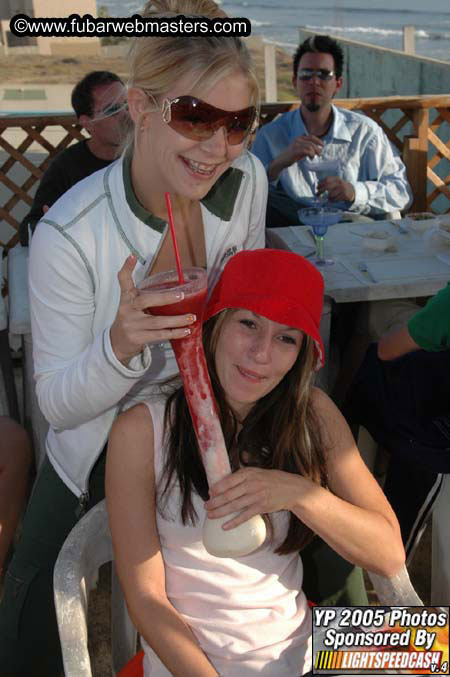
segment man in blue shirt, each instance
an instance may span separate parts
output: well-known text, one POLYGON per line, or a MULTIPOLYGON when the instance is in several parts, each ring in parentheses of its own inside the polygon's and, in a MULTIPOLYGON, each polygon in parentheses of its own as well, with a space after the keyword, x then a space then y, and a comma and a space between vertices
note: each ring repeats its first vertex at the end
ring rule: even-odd
POLYGON ((331 37, 318 35, 307 39, 298 48, 293 61, 293 85, 301 101, 301 108, 286 113, 259 129, 251 151, 260 158, 266 168, 270 184, 267 227, 299 224, 297 212, 301 206, 308 206, 312 197, 326 192, 336 207, 373 218, 383 218, 407 207, 412 199, 403 162, 393 150, 381 127, 367 116, 333 106, 331 101, 342 86, 343 53, 339 44, 331 37))

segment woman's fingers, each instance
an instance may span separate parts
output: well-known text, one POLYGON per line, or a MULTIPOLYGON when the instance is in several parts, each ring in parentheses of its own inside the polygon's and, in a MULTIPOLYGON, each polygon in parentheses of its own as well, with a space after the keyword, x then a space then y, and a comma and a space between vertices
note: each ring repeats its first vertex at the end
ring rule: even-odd
POLYGON ((238 513, 240 521, 244 521, 253 515, 291 509, 301 488, 299 484, 299 476, 283 471, 248 467, 231 474, 210 488, 210 498, 205 504, 208 515, 212 519, 238 513))
POLYGON ((255 467, 244 467, 246 468, 241 468, 236 471, 229 474, 222 479, 215 483, 208 489, 211 496, 217 494, 219 494, 241 483, 252 474, 263 472, 262 469, 255 467))
POLYGON ((221 496, 214 499, 211 499, 205 503, 205 508, 212 517, 220 517, 236 510, 247 506, 252 499, 248 494, 239 489, 235 490, 231 490, 221 496))
POLYGON ((162 316, 148 315, 139 311, 134 313, 130 313, 123 321, 123 329, 137 346, 183 338, 191 334, 190 326, 197 319, 192 315, 162 316))
POLYGON ((132 306, 137 310, 142 310, 151 309, 163 306, 175 304, 184 299, 184 293, 176 290, 166 291, 157 291, 153 292, 145 290, 140 290, 138 289, 132 306))
POLYGON ((137 259, 134 255, 128 256, 118 274, 118 279, 121 292, 121 295, 126 293, 133 292, 135 288, 134 282, 132 277, 132 273, 135 267, 137 259))
POLYGON ((130 316, 130 325, 132 324, 135 328, 141 330, 153 331, 176 329, 183 327, 189 327, 196 319, 194 315, 189 314, 169 316, 153 315, 148 315, 140 312, 130 316))
POLYGON ((211 488, 211 498, 204 504, 208 514, 212 519, 222 517, 232 513, 248 509, 253 506, 254 510, 253 514, 257 514, 261 511, 255 506, 261 504, 261 499, 264 494, 264 487, 259 485, 259 482, 252 482, 252 477, 257 480, 258 469, 248 469, 234 473, 223 480, 222 480, 211 488))
MULTIPOLYGON (((207 511, 208 517, 211 519, 215 519, 229 515, 239 513, 239 516, 244 513, 251 513, 251 516, 265 512, 259 505, 258 503, 253 503, 249 504, 249 497, 242 497, 241 499, 234 501, 216 509, 207 511)), ((248 519, 250 514, 245 518, 248 519)))
POLYGON ((221 506, 232 500, 234 500, 245 494, 248 489, 248 485, 245 484, 245 478, 237 472, 231 475, 228 484, 224 484, 223 480, 210 488, 210 499, 204 504, 208 509, 216 508, 221 506))
POLYGON ((192 332, 189 326, 196 320, 195 316, 191 315, 163 316, 148 315, 134 308, 133 300, 125 307, 122 303, 110 332, 112 345, 115 353, 119 360, 124 361, 139 353, 146 344, 157 343, 171 340, 184 338, 192 332))
POLYGON ((137 344, 143 346, 147 344, 159 343, 184 338, 190 335, 191 331, 188 327, 182 327, 182 328, 155 330, 138 330, 135 335, 135 340, 137 344))
POLYGON ((118 278, 121 294, 121 298, 126 298, 132 301, 132 305, 134 309, 139 310, 155 306, 162 306, 176 303, 180 301, 184 298, 184 293, 176 290, 166 291, 165 290, 155 291, 140 290, 136 288, 132 275, 134 269, 137 261, 136 256, 130 255, 125 261, 118 273, 118 278))
POLYGON ((132 274, 136 264, 136 256, 129 256, 124 263, 118 274, 118 278, 121 295, 116 317, 110 329, 111 345, 116 356, 122 363, 127 364, 132 357, 140 353, 146 344, 157 343, 174 339, 180 339, 190 335, 189 327, 196 319, 194 315, 189 313, 175 314, 164 316, 158 314, 158 308, 162 306, 173 306, 176 313, 176 304, 184 298, 183 292, 176 290, 169 291, 165 290, 156 291, 142 290, 136 288, 133 279, 132 274))

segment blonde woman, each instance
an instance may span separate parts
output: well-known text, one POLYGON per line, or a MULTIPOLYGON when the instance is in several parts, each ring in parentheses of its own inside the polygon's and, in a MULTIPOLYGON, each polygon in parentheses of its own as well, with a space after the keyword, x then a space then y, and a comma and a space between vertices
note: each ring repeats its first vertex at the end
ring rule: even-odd
MULTIPOLYGON (((143 398, 177 370, 168 340, 186 335, 193 316, 186 314, 165 318, 143 314, 143 307, 177 301, 176 293, 137 295, 136 286, 144 275, 175 267, 168 231, 164 192, 170 191, 183 266, 205 266, 212 286, 228 258, 239 250, 264 246, 264 221, 267 186, 262 166, 245 148, 255 121, 258 98, 257 83, 247 50, 239 39, 230 37, 137 37, 130 56, 129 113, 135 125, 131 143, 118 161, 77 184, 58 200, 41 220, 32 239, 30 258, 30 293, 36 385, 40 406, 50 425, 47 441, 47 456, 25 519, 23 535, 5 578, 5 591, 0 610, 0 662, 2 674, 55 676, 61 673, 61 656, 52 595, 53 566, 63 541, 80 516, 104 495, 105 448, 111 426, 118 411, 143 398)), ((213 17, 224 16, 212 0, 160 0, 148 3, 145 13, 156 17, 172 17, 178 14, 213 17)))

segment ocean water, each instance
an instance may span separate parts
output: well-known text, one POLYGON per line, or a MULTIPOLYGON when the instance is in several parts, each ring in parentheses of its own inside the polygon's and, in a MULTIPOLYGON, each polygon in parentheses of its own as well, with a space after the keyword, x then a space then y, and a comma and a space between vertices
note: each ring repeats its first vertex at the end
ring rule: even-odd
MULTIPOLYGON (((287 49, 294 49, 298 43, 298 27, 302 26, 306 28, 394 49, 402 49, 402 25, 414 25, 416 30, 415 42, 417 55, 450 61, 450 0, 355 0, 222 0, 220 4, 227 13, 236 17, 241 16, 251 19, 252 25, 252 33, 284 44, 287 49)), ((105 5, 112 16, 128 16, 139 11, 143 4, 142 0, 97 0, 99 6, 105 5)))

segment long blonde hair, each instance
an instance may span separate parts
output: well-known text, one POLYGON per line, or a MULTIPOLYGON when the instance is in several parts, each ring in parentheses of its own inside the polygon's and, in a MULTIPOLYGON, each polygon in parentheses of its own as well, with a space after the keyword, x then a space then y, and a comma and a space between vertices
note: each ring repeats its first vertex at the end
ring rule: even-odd
MULTIPOLYGON (((248 49, 240 38, 226 36, 168 35, 159 37, 153 36, 135 38, 130 50, 130 73, 129 86, 143 89, 151 94, 156 99, 168 91, 180 80, 188 75, 192 75, 192 87, 198 94, 211 88, 221 79, 235 73, 239 73, 247 77, 252 104, 259 105, 259 85, 248 49)), ((170 18, 181 14, 186 17, 204 17, 210 19, 227 17, 214 0, 151 0, 144 8, 142 16, 155 19, 170 18)))

